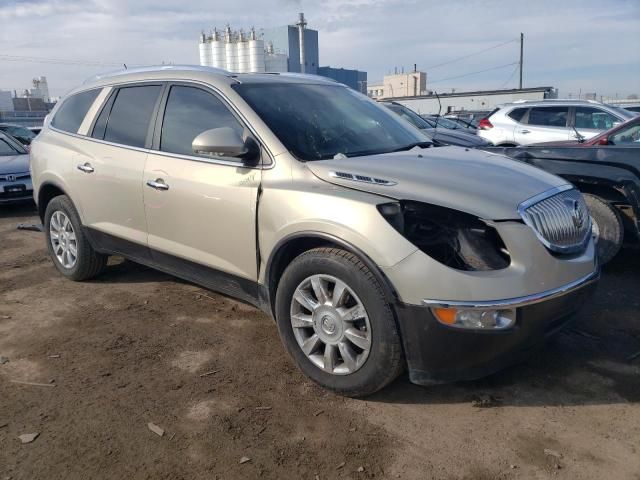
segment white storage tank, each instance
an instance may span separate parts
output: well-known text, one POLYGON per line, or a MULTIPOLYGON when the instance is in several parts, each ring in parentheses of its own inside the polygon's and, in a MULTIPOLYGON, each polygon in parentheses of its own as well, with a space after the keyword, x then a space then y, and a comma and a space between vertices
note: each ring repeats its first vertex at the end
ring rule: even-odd
POLYGON ((241 30, 239 34, 237 44, 237 53, 238 57, 237 64, 237 72, 241 73, 245 73, 249 72, 249 46, 247 41, 245 40, 244 35, 241 30))
POLYGON ((249 57, 249 72, 254 73, 265 72, 266 67, 265 64, 265 51, 264 40, 258 40, 254 29, 252 27, 250 38, 248 43, 249 57))
POLYGON ((226 70, 230 72, 237 72, 237 48, 234 37, 229 26, 228 25, 225 34, 225 44, 226 70))
POLYGON ((270 53, 272 54, 267 53, 265 57, 266 72, 276 73, 274 72, 288 72, 288 66, 287 62, 288 58, 286 54, 270 53))
POLYGON ((200 35, 199 50, 199 58, 201 66, 208 66, 209 64, 210 45, 206 36, 204 32, 200 35))
POLYGON ((210 43, 211 55, 211 66, 222 69, 227 69, 225 50, 225 42, 221 39, 218 31, 214 30, 210 43))

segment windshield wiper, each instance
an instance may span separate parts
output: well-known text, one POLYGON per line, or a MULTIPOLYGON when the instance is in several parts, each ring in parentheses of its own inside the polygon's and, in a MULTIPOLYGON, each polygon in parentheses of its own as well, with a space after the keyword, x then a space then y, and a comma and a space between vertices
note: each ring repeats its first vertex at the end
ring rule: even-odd
POLYGON ((389 153, 404 151, 407 151, 412 149, 416 147, 423 148, 427 148, 432 146, 434 142, 426 141, 422 141, 418 142, 414 142, 404 146, 391 150, 389 153))

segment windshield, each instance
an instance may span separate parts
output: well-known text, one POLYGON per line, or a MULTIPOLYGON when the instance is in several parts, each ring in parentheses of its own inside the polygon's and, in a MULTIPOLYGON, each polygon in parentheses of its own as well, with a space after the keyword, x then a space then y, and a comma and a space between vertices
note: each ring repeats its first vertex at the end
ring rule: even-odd
POLYGON ((333 158, 337 155, 353 156, 368 155, 395 151, 417 143, 424 143, 428 139, 418 131, 407 126, 394 115, 359 93, 341 85, 328 85, 283 83, 255 84, 235 84, 236 90, 261 118, 291 153, 301 160, 319 160, 333 158))
MULTIPOLYGON (((464 128, 458 123, 454 121, 447 119, 443 117, 438 117, 437 121, 437 125, 449 129, 460 129, 464 128)), ((433 121, 435 122, 436 119, 434 117, 433 121)))
POLYGON ((18 126, 5 126, 1 128, 8 133, 14 136, 23 138, 28 139, 32 139, 36 136, 33 132, 26 128, 18 126))
POLYGON ((21 146, 17 144, 13 141, 5 136, 5 135, 0 133, 0 156, 6 156, 27 153, 21 146))
POLYGON ((400 105, 385 103, 384 104, 386 107, 412 124, 418 128, 423 129, 427 129, 432 127, 425 119, 414 112, 408 108, 400 105))

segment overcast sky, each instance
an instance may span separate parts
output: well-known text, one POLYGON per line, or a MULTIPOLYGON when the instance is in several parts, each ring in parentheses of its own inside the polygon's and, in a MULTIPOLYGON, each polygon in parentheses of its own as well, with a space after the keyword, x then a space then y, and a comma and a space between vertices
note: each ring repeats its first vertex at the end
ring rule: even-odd
POLYGON ((640 94, 640 0, 436 0, 327 0, 314 2, 301 0, 182 0, 0 0, 0 89, 25 89, 33 76, 46 75, 52 95, 60 95, 95 73, 113 70, 109 65, 70 65, 7 60, 3 55, 108 63, 157 64, 163 62, 198 63, 198 32, 230 23, 233 28, 270 27, 295 23, 298 11, 304 11, 310 27, 319 31, 320 64, 368 71, 370 82, 381 80, 383 75, 396 67, 410 69, 415 63, 428 73, 427 88, 441 91, 517 87, 518 76, 515 65, 467 76, 462 75, 516 62, 520 53, 517 41, 447 65, 431 67, 518 38, 521 31, 525 33, 524 86, 553 86, 559 88, 562 95, 595 92, 599 95, 625 97, 632 93, 640 94))

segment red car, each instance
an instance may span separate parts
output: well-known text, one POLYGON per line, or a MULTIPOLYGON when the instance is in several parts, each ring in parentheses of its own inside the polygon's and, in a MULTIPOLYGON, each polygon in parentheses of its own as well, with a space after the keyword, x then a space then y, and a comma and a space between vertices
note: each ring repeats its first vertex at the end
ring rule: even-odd
POLYGON ((638 116, 601 133, 589 139, 582 141, 577 140, 567 141, 543 142, 545 143, 534 144, 537 146, 548 146, 561 147, 565 146, 576 147, 587 147, 613 145, 620 146, 636 147, 640 148, 640 116, 638 116))

